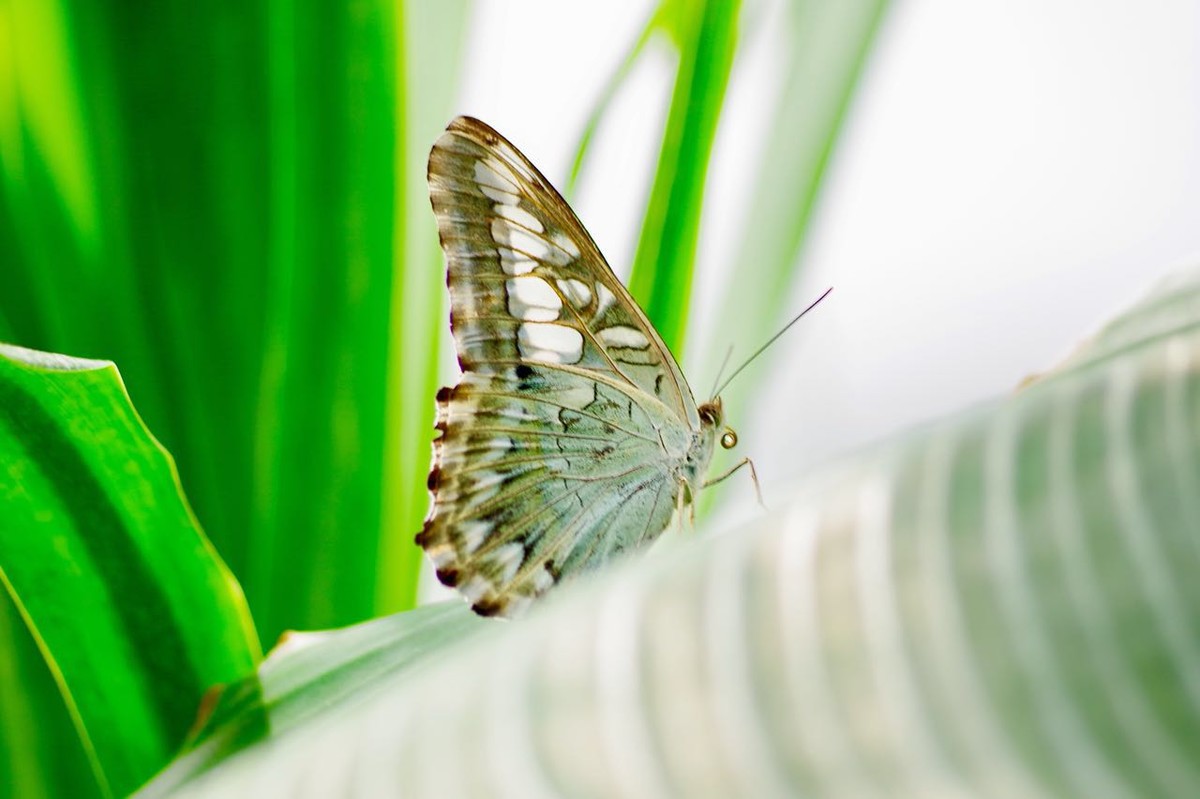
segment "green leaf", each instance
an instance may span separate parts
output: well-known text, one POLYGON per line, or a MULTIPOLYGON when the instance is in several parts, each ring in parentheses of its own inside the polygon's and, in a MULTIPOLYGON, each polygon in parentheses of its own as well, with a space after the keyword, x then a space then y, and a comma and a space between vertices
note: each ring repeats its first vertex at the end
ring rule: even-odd
MULTIPOLYGON (((80 3, 75 0, 0 0, 0 340, 119 361, 146 420, 175 455, 191 500, 218 549, 243 581, 265 638, 272 639, 287 627, 317 627, 361 619, 415 603, 421 552, 411 541, 424 516, 437 362, 447 318, 440 310, 444 276, 426 196, 423 164, 429 146, 450 116, 466 25, 467 1, 356 4, 331 10, 280 0, 229 8, 80 3)), ((45 735, 10 727, 14 758, 40 764, 46 786, 57 784, 70 759, 46 760, 33 751, 45 735)), ((40 692, 6 684, 3 692, 22 696, 42 729, 63 702, 38 707, 40 692)))
POLYGON ((742 529, 633 561, 549 597, 527 618, 453 647, 410 672, 381 679, 366 696, 253 746, 179 786, 170 796, 289 796, 315 784, 332 794, 431 796, 516 795, 858 796, 1191 796, 1200 791, 1194 742, 1200 739, 1200 588, 1193 576, 1200 565, 1200 311, 1200 270, 1163 288, 1099 336, 1097 359, 1082 358, 1013 397, 910 433, 822 470, 794 488, 789 503, 742 529), (1117 330, 1145 331, 1116 350, 1104 347, 1117 330))
MULTIPOLYGON (((399 127, 396 88, 401 61, 396 52, 397 4, 381 2, 314 6, 281 0, 269 4, 268 70, 271 166, 269 238, 265 306, 261 312, 267 335, 258 385, 238 401, 257 405, 254 432, 241 445, 253 443, 255 528, 243 543, 247 589, 261 630, 272 636, 291 626, 331 626, 370 617, 375 612, 385 456, 390 314, 393 292, 398 188, 406 172, 397 168, 399 127)), ((244 327, 253 317, 249 313, 236 321, 244 327)))
POLYGON ((401 101, 404 135, 402 216, 398 214, 397 244, 389 348, 390 393, 384 437, 388 445, 382 471, 383 523, 380 530, 378 567, 377 612, 393 612, 415 606, 423 551, 412 542, 428 509, 429 495, 425 485, 432 453, 432 435, 440 355, 448 340, 448 312, 445 308, 445 267, 429 199, 424 167, 432 144, 449 121, 453 98, 459 81, 470 3, 466 0, 443 0, 437 3, 409 0, 404 5, 404 74, 418 77, 407 82, 401 101))
POLYGON ((569 200, 573 200, 584 163, 591 150, 595 134, 602 120, 606 115, 617 93, 629 76, 633 68, 653 34, 664 31, 663 19, 668 4, 664 3, 657 8, 643 29, 637 40, 632 44, 617 68, 606 82, 586 121, 578 143, 572 165, 563 188, 563 195, 569 200))
POLYGON ((685 13, 676 6, 670 15, 672 23, 663 23, 657 15, 651 25, 664 24, 677 33, 679 56, 676 78, 660 155, 629 282, 630 290, 677 358, 681 358, 689 303, 705 181, 713 143, 736 47, 740 0, 702 0, 685 13))
POLYGON ((6 775, 0 782, 0 796, 4 799, 51 799, 58 797, 89 799, 103 795, 56 683, 40 651, 7 592, 0 592, 0 709, 0 774, 6 775))
POLYGON ((205 724, 191 742, 186 752, 139 795, 145 797, 160 796, 220 763, 226 756, 267 736, 277 737, 310 723, 321 716, 355 704, 376 687, 444 653, 448 647, 489 629, 494 634, 499 626, 474 614, 458 599, 333 631, 289 634, 262 664, 255 676, 227 688, 205 724))
MULTIPOLYGON (((709 326, 701 351, 720 352, 732 345, 737 353, 734 362, 742 361, 802 307, 789 306, 802 275, 802 253, 823 180, 872 46, 888 6, 887 0, 848 0, 836 3, 815 3, 798 0, 790 4, 786 30, 787 62, 781 70, 784 85, 772 112, 738 246, 733 250, 735 262, 725 268, 719 324, 709 326)), ((724 391, 724 402, 736 421, 752 415, 754 398, 772 355, 770 350, 724 391)), ((702 508, 712 507, 728 486, 701 493, 702 508)), ((720 473, 732 455, 718 451, 713 471, 720 473)), ((803 302, 815 299, 823 285, 803 302)), ((827 301, 841 302, 837 292, 827 301)))
POLYGON ((466 23, 466 0, 438 4, 373 2, 327 8, 285 0, 251 3, 234 15, 227 8, 0 0, 0 260, 7 269, 0 301, 0 332, 21 345, 119 361, 147 421, 178 459, 188 493, 214 542, 242 580, 266 639, 287 628, 339 625, 414 604, 420 552, 411 541, 426 509, 421 474, 428 466, 439 341, 447 325, 440 308, 443 278, 424 187, 424 158, 450 114, 466 23))
POLYGON ((201 696, 210 686, 246 675, 259 658, 258 642, 239 587, 202 534, 182 494, 173 462, 141 423, 112 364, 68 358, 0 344, 0 576, 58 682, 103 792, 123 796, 169 760, 194 720, 201 696))

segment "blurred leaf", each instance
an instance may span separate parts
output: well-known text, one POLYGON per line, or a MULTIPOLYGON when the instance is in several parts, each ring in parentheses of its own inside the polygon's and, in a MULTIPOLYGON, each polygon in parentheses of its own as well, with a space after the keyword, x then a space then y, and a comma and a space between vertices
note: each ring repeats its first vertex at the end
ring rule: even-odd
POLYGON ((658 6, 636 41, 631 46, 615 71, 606 82, 586 121, 578 143, 570 171, 564 186, 564 196, 569 200, 573 200, 584 162, 590 152, 596 131, 607 112, 618 91, 625 82, 652 35, 663 30, 662 17, 667 4, 663 3, 658 6))
POLYGON ((458 599, 333 631, 289 634, 262 664, 254 678, 226 688, 208 720, 186 751, 169 769, 155 779, 139 796, 160 796, 213 767, 227 755, 270 734, 274 739, 312 722, 324 714, 362 702, 380 683, 385 683, 443 653, 448 647, 488 629, 495 633, 502 625, 480 618, 458 599))
POLYGON ((0 58, 6 63, 0 70, 0 83, 8 84, 0 96, 1 152, 12 158, 11 167, 19 175, 21 146, 12 139, 19 135, 18 125, 26 125, 48 168, 73 228, 83 240, 94 235, 97 222, 96 198, 93 192, 91 166, 85 141, 77 135, 83 123, 65 11, 59 3, 24 0, 6 0, 0 8, 0 44, 12 49, 0 58))
MULTIPOLYGON (((424 155, 449 116, 465 25, 467 2, 393 4, 376 2, 324 10, 286 0, 207 7, 102 5, 66 0, 0 0, 0 337, 42 348, 120 360, 142 413, 179 458, 182 477, 216 544, 245 583, 265 636, 274 638, 285 626, 315 627, 358 619, 414 602, 421 551, 411 542, 427 504, 423 473, 428 468, 439 335, 447 325, 439 307, 443 274, 424 189, 424 155)), ((14 733, 15 747, 37 740, 14 733)))
POLYGON ((262 633, 270 639, 286 628, 341 624, 414 603, 420 551, 411 542, 428 502, 420 478, 428 466, 438 349, 442 274, 424 192, 424 160, 430 143, 449 117, 466 19, 466 0, 435 4, 370 2, 324 9, 285 0, 238 6, 191 7, 0 0, 0 256, 10 268, 0 298, 0 328, 9 339, 35 347, 119 361, 142 413, 179 460, 183 481, 215 543, 244 583, 262 633))
POLYGON ((1128 313, 1122 315, 1105 326, 1065 362, 1064 367, 1078 369, 1148 343, 1162 340, 1195 324, 1200 315, 1200 282, 1193 271, 1181 271, 1158 285, 1153 292, 1128 313))
MULTIPOLYGON (((922 429, 832 466, 795 488, 790 504, 743 529, 623 565, 540 603, 529 617, 444 653, 418 670, 383 679, 368 697, 255 745, 182 786, 171 796, 290 796, 316 785, 329 794, 436 796, 523 795, 1181 797, 1200 792, 1194 742, 1200 738, 1200 589, 1193 577, 1200 564, 1200 513, 1195 500, 1200 461, 1200 306, 1193 305, 1138 343, 1054 376, 1007 400, 922 429)), ((1198 270, 1113 324, 1115 328, 1200 291, 1198 270)))
MULTIPOLYGON (((837 3, 791 0, 785 37, 787 61, 782 70, 783 88, 775 104, 738 247, 732 251, 735 262, 723 271, 726 283, 717 323, 708 325, 702 351, 719 352, 733 345, 735 365, 776 332, 786 319, 804 308, 790 306, 802 275, 801 256, 825 173, 888 4, 886 0, 849 0, 837 3)), ((725 406, 738 418, 750 418, 757 389, 774 353, 769 351, 724 391, 725 406)), ((728 485, 701 494, 702 508, 711 507, 728 485)), ((718 451, 713 469, 719 472, 732 455, 718 451)), ((814 300, 825 286, 819 286, 803 302, 814 300)), ((843 301, 835 291, 829 302, 843 301)))
MULTIPOLYGON (((398 187, 397 63, 395 3, 315 6, 282 0, 269 6, 269 55, 271 140, 270 237, 265 310, 266 347, 260 383, 243 397, 258 402, 254 436, 256 523, 247 560, 247 584, 260 628, 272 636, 288 626, 328 626, 369 618, 375 611, 388 388, 389 336, 398 187)), ((244 326, 255 314, 237 320, 244 326)))
POLYGON ((16 248, 7 279, 18 289, 0 296, 12 339, 38 348, 119 359, 142 414, 178 455, 189 490, 230 561, 242 568, 251 516, 253 401, 261 360, 267 187, 265 139, 251 131, 265 127, 262 47, 262 18, 251 7, 231 18, 220 8, 184 9, 166 5, 138 8, 130 5, 10 0, 13 39, 25 43, 10 53, 13 75, 61 75, 57 81, 19 79, 7 98, 4 171, 6 208, 13 216, 16 248), (80 222, 71 182, 83 182, 93 195, 95 230, 80 222), (69 125, 41 124, 41 119, 78 120, 69 125), (72 171, 61 168, 59 161, 80 162, 72 171))
POLYGON ((123 796, 169 760, 194 719, 201 695, 211 685, 241 677, 253 668, 260 651, 240 589, 204 538, 183 498, 172 461, 147 431, 130 404, 115 368, 110 364, 66 358, 0 344, 0 520, 0 576, 50 664, 104 791, 123 796))
POLYGON ((93 768, 83 749, 73 721, 47 665, 7 592, 0 592, 0 776, 0 799, 51 799, 55 797, 86 799, 102 796, 93 768))
POLYGON ((0 0, 0 208, 5 216, 0 242, 0 262, 6 265, 2 303, 6 329, 28 331, 36 338, 56 335, 69 325, 76 301, 73 295, 61 291, 71 285, 68 267, 76 265, 84 250, 95 245, 96 207, 84 143, 77 134, 81 113, 69 51, 69 40, 64 11, 59 5, 21 0, 0 0), (45 300, 59 293, 59 301, 51 305, 45 300), (17 268, 25 262, 32 268, 17 268))
POLYGON ((424 552, 413 543, 428 508, 429 496, 425 484, 431 458, 433 429, 440 351, 448 340, 448 314, 444 307, 445 269, 429 199, 424 169, 431 145, 449 121, 462 65, 470 0, 442 0, 436 3, 408 0, 404 5, 404 69, 408 79, 401 102, 404 135, 402 159, 397 166, 402 175, 403 199, 397 218, 395 263, 389 360, 392 389, 384 435, 387 446, 383 468, 383 524, 380 544, 377 612, 388 613, 414 607, 424 552))
MULTIPOLYGON (((689 7, 690 13, 673 13, 669 15, 678 28, 679 62, 662 147, 628 286, 678 360, 682 356, 704 187, 712 146, 736 47, 740 1, 703 0, 689 7)), ((665 24, 658 15, 651 24, 665 24)))

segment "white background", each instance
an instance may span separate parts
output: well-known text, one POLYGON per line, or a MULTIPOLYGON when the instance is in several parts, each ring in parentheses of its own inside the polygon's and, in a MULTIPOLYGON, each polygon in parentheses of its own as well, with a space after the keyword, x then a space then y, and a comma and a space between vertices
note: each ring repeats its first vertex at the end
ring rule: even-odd
MULTIPOLYGON (((912 424, 1009 391, 1026 375, 1051 366, 1111 315, 1139 297, 1158 277, 1200 256, 1200 3, 1188 2, 1011 1, 912 0, 891 6, 832 162, 804 256, 805 279, 791 305, 799 309, 828 284, 837 287, 830 301, 786 338, 771 355, 775 376, 754 408, 726 408, 768 487, 835 453, 912 424)), ((652 2, 575 3, 547 0, 506 3, 483 1, 473 21, 464 87, 456 112, 476 114, 506 135, 561 186, 579 134, 602 86, 644 24, 652 2)), ((628 274, 671 86, 670 55, 657 50, 646 59, 604 126, 576 209, 619 274, 628 274)), ((729 263, 754 171, 754 150, 779 81, 772 71, 781 50, 769 20, 778 9, 747 1, 759 20, 736 67, 713 159, 700 248, 701 272, 729 263)), ((720 354, 691 350, 684 366, 699 394, 706 391, 720 354)), ((718 285, 701 285, 696 324, 720 325, 706 310, 718 285)))

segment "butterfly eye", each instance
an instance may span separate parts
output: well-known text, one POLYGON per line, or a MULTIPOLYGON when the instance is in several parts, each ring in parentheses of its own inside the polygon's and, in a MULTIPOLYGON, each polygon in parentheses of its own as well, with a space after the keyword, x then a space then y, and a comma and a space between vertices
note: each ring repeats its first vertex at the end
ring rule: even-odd
POLYGON ((730 449, 736 446, 738 441, 736 433, 730 429, 726 429, 722 435, 720 441, 721 446, 726 449, 730 449))

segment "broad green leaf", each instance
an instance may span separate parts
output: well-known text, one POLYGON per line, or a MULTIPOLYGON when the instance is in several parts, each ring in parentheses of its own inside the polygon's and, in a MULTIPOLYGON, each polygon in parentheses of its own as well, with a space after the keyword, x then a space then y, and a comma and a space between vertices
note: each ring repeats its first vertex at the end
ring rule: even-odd
POLYGON ((128 793, 172 757, 195 718, 200 698, 210 686, 249 674, 259 657, 258 643, 239 587, 205 539, 184 499, 172 460, 145 427, 131 405, 114 366, 0 344, 0 566, 0 579, 29 627, 60 688, 103 791, 116 795, 128 793))
POLYGON ((179 787, 171 796, 288 796, 317 784, 329 794, 431 796, 861 796, 1181 797, 1200 793, 1195 741, 1200 740, 1200 546, 1200 304, 1200 270, 1180 278, 1113 324, 1098 342, 1136 323, 1146 333, 1095 360, 1077 362, 1003 401, 921 429, 828 467, 796 486, 789 503, 743 528, 632 562, 558 594, 494 635, 472 639, 410 672, 382 680, 370 696, 247 749, 179 787))

